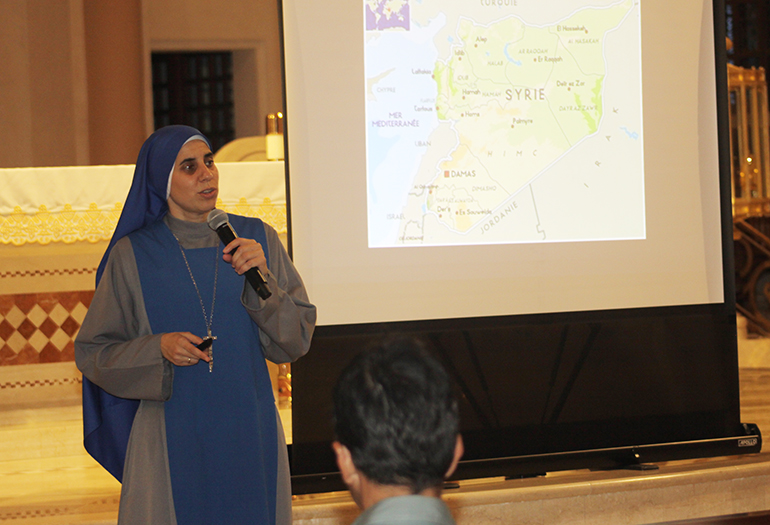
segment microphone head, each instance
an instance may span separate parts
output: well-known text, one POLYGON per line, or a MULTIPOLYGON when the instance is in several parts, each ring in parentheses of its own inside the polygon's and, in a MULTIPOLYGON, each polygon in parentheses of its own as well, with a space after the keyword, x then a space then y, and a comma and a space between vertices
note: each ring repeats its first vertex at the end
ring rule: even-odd
POLYGON ((207 221, 208 225, 211 229, 216 231, 218 228, 229 222, 228 214, 222 210, 218 209, 214 209, 209 212, 207 217, 207 221))

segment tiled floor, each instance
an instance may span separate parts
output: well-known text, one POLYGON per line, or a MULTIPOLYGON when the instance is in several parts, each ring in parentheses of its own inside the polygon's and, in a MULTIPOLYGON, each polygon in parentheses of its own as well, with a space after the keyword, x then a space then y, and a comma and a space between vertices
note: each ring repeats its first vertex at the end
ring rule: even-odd
POLYGON ((115 523, 120 484, 86 454, 82 447, 82 422, 80 405, 70 405, 0 411, 0 441, 3 450, 0 462, 0 523, 8 522, 30 524, 88 524, 115 523))
MULTIPOLYGON (((101 524, 115 524, 120 485, 86 454, 81 445, 82 427, 80 405, 70 402, 61 405, 32 408, 7 408, 0 411, 0 511, 0 523, 14 523, 32 525, 101 524)), ((746 369, 741 372, 742 421, 756 423, 770 435, 770 369, 746 369)), ((767 453, 770 449, 766 441, 762 449, 767 453)))

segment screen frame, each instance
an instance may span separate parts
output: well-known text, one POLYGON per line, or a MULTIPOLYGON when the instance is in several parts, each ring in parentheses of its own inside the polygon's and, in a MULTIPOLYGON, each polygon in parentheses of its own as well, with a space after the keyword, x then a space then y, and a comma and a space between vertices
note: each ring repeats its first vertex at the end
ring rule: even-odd
MULTIPOLYGON (((654 318, 665 324, 676 324, 687 318, 697 317, 719 332, 714 344, 726 344, 713 350, 723 366, 721 372, 728 391, 724 400, 724 409, 716 416, 723 421, 701 436, 668 436, 657 431, 642 432, 634 445, 619 443, 614 447, 598 436, 617 422, 605 421, 597 426, 597 441, 602 445, 571 447, 561 441, 544 454, 522 449, 520 454, 501 454, 493 449, 488 456, 462 460, 453 479, 506 475, 521 476, 541 474, 548 471, 582 468, 612 468, 639 463, 759 452, 761 448, 761 435, 756 425, 740 423, 734 259, 733 255, 731 186, 725 17, 724 0, 713 0, 714 44, 719 175, 722 270, 724 301, 720 303, 606 310, 578 311, 470 318, 325 325, 317 326, 310 352, 318 352, 322 360, 339 358, 334 349, 335 343, 359 337, 376 337, 386 333, 423 334, 430 332, 451 332, 463 327, 470 330, 537 325, 560 327, 566 324, 604 324, 654 318), (748 436, 755 440, 752 447, 737 444, 748 436)), ((331 437, 327 435, 319 439, 301 437, 290 445, 294 494, 344 489, 331 458, 331 437), (310 457, 317 458, 320 452, 321 462, 307 461, 310 457)), ((292 418, 295 437, 308 434, 306 417, 321 393, 315 388, 319 362, 302 359, 293 366, 293 391, 295 402, 292 418)), ((289 253, 292 254, 292 205, 289 173, 291 156, 288 138, 291 132, 291 119, 284 126, 289 253)), ((664 426, 670 414, 630 422, 629 428, 643 424, 653 428, 664 426)), ((285 69, 282 1, 278 0, 281 18, 282 64, 285 69)), ((681 413, 678 417, 690 418, 707 420, 713 416, 696 413, 681 413)), ((555 431, 568 436, 567 426, 555 431)), ((284 100, 286 100, 286 77, 284 68, 284 100)), ((472 432, 465 439, 474 439, 472 432)))

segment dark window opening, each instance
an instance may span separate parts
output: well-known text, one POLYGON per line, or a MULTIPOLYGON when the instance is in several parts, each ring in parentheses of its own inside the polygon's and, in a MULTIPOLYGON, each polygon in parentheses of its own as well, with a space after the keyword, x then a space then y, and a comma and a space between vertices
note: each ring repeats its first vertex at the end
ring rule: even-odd
POLYGON ((154 120, 155 129, 172 124, 183 124, 197 128, 210 139, 213 152, 235 138, 234 121, 232 52, 212 52, 210 53, 152 53, 152 69, 154 120))
POLYGON ((770 33, 767 29, 770 25, 770 0, 725 0, 727 37, 733 42, 733 49, 728 51, 728 62, 741 67, 764 67, 766 71, 770 68, 770 33))

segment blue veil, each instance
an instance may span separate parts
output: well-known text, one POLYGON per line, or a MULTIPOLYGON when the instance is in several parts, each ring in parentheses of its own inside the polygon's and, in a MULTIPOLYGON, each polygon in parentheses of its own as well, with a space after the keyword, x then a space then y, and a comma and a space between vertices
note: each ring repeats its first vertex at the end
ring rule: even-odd
MULTIPOLYGON (((133 181, 115 231, 97 270, 96 281, 97 288, 110 253, 117 241, 129 234, 161 219, 168 212, 167 191, 170 174, 179 151, 186 141, 196 135, 202 136, 210 148, 209 141, 196 129, 188 126, 175 125, 162 128, 153 133, 142 145, 136 164, 133 181)), ((139 401, 120 398, 113 396, 83 377, 83 403, 84 445, 89 454, 117 479, 122 482, 124 464, 129 436, 139 401)))

